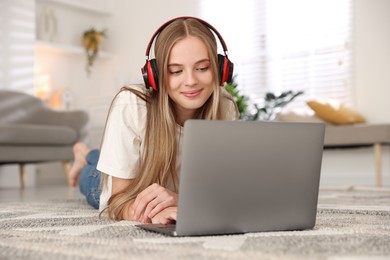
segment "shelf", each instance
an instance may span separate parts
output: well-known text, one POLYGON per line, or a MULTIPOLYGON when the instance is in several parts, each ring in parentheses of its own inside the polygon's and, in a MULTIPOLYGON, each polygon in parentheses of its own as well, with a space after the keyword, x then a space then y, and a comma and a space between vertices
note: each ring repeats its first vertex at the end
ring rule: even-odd
POLYGON ((107 9, 107 7, 92 6, 92 2, 90 6, 89 4, 74 0, 37 0, 38 3, 51 3, 56 4, 67 7, 85 11, 105 16, 109 16, 111 15, 111 11, 107 9))
MULTIPOLYGON (((51 52, 53 53, 71 55, 69 54, 80 55, 85 55, 85 51, 83 47, 79 46, 70 45, 57 43, 53 43, 42 41, 36 41, 35 47, 37 52, 42 51, 51 52)), ((112 54, 108 52, 103 51, 99 51, 98 54, 98 58, 111 58, 112 54)))

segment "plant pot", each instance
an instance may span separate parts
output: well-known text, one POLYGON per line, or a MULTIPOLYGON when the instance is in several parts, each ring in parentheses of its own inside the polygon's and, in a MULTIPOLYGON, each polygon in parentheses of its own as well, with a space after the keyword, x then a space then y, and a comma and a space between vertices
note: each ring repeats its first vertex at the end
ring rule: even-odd
POLYGON ((86 50, 89 51, 96 52, 98 51, 101 40, 102 35, 98 32, 87 32, 89 33, 85 33, 83 37, 83 44, 86 50))

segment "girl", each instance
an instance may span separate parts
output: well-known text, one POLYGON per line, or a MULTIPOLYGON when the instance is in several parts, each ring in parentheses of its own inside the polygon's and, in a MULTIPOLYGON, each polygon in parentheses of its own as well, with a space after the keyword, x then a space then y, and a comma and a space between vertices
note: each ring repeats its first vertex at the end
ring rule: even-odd
POLYGON ((75 162, 70 174, 70 182, 75 185, 80 174, 80 190, 86 196, 89 203, 102 211, 107 211, 110 218, 118 220, 122 219, 166 224, 176 219, 176 211, 179 173, 181 157, 181 144, 183 137, 183 123, 189 119, 224 120, 234 120, 239 118, 235 102, 225 89, 220 86, 231 79, 233 64, 227 59, 227 48, 222 38, 214 28, 203 20, 191 17, 180 17, 169 21, 160 27, 153 36, 146 50, 147 61, 142 71, 147 89, 143 86, 124 87, 115 97, 111 106, 107 120, 100 153, 96 150, 91 151, 83 144, 76 144, 74 148, 75 162), (217 44, 213 32, 217 35, 225 51, 225 56, 217 54, 217 44), (155 59, 149 60, 149 51, 155 39, 154 49, 155 59))

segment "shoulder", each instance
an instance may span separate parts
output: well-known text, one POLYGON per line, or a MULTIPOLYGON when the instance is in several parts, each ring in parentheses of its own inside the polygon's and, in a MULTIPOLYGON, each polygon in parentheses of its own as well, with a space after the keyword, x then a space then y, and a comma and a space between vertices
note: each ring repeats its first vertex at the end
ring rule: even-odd
POLYGON ((139 85, 135 85, 131 86, 126 86, 121 88, 114 98, 112 106, 123 105, 135 104, 138 105, 145 105, 148 96, 148 92, 147 91, 143 86, 139 85))
MULTIPOLYGON (((125 86, 119 91, 114 98, 110 108, 109 114, 109 118, 112 118, 112 120, 118 120, 123 123, 128 127, 134 128, 134 131, 140 132, 143 127, 144 122, 147 115, 147 103, 148 93, 146 89, 140 86, 125 86)), ((113 124, 119 124, 117 122, 113 124)))
POLYGON ((237 105, 232 95, 223 87, 221 87, 220 95, 220 99, 222 110, 223 112, 224 110, 224 118, 228 120, 235 120, 239 119, 239 114, 237 105))

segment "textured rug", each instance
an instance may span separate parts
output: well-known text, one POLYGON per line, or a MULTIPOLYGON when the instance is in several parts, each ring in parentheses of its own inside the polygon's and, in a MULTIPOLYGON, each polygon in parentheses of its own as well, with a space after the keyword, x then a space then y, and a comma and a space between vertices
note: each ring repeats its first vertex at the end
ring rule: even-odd
POLYGON ((64 200, 53 200, 34 202, 0 202, 0 259, 158 259, 352 259, 390 259, 390 189, 362 188, 350 187, 338 188, 321 188, 316 225, 313 230, 285 232, 266 232, 237 235, 173 238, 135 228, 134 222, 116 222, 98 218, 97 212, 80 199, 64 200))

